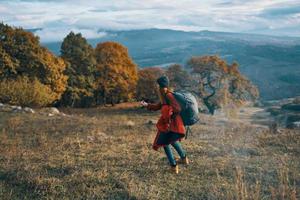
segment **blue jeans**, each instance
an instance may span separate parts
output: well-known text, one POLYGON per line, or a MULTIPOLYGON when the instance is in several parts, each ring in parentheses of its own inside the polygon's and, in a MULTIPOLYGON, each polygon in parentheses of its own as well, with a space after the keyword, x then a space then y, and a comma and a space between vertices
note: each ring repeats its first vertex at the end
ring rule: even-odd
MULTIPOLYGON (((170 165, 176 165, 176 161, 172 152, 170 145, 168 145, 164 147, 164 150, 166 154, 169 161, 170 165)), ((186 152, 183 150, 181 145, 179 141, 177 141, 171 144, 175 149, 179 155, 181 159, 185 158, 186 156, 186 152)))

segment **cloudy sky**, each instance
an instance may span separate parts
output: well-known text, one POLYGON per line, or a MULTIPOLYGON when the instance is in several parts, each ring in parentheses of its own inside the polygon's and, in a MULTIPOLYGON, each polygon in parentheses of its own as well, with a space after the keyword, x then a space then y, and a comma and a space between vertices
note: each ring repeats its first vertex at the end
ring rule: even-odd
POLYGON ((191 31, 198 31, 203 30, 233 32, 254 33, 273 35, 296 36, 300 36, 300 0, 0 0, 0 21, 15 26, 20 26, 27 29, 38 28, 43 28, 36 32, 40 37, 43 42, 62 40, 69 31, 81 32, 86 38, 95 38, 105 36, 105 30, 126 30, 135 29, 158 28, 191 31))

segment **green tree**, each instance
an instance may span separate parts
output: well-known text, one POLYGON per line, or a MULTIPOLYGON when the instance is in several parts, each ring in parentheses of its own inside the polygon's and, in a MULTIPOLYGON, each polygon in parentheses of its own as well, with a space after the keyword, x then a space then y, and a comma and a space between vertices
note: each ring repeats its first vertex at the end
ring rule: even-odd
POLYGON ((109 103, 113 105, 120 102, 124 102, 134 98, 135 96, 136 86, 138 77, 137 74, 137 65, 133 62, 128 53, 127 48, 118 43, 114 42, 106 42, 98 44, 95 50, 95 55, 97 63, 96 81, 97 89, 96 94, 97 104, 104 104, 109 103))
POLYGON ((47 95, 48 101, 44 101, 50 103, 59 100, 65 89, 67 78, 63 73, 65 69, 65 64, 63 60, 55 56, 48 50, 40 45, 39 38, 33 35, 32 33, 25 31, 21 28, 13 28, 0 22, 0 81, 4 81, 15 80, 19 77, 27 77, 29 82, 39 82, 47 87, 52 95, 47 95))
POLYGON ((94 57, 94 51, 91 45, 87 41, 80 33, 76 34, 71 31, 64 39, 61 48, 61 57, 67 62, 67 67, 65 73, 69 78, 67 87, 65 92, 62 97, 61 102, 64 105, 75 107, 82 107, 91 106, 94 102, 95 79, 96 61, 94 57))

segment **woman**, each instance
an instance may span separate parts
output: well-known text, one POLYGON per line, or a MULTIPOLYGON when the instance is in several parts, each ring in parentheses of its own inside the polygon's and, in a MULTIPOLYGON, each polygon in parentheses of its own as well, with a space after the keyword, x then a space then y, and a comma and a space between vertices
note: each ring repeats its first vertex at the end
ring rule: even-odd
POLYGON ((185 151, 183 150, 179 141, 185 136, 185 128, 181 117, 179 113, 180 113, 181 109, 179 104, 176 100, 169 88, 169 79, 165 76, 161 76, 157 81, 159 88, 159 92, 160 102, 156 104, 149 104, 143 101, 142 100, 141 105, 145 107, 149 110, 156 111, 161 109, 161 114, 160 118, 157 123, 156 126, 158 130, 153 145, 153 149, 157 151, 159 147, 163 147, 168 159, 171 166, 171 170, 177 174, 179 173, 179 169, 177 163, 189 164, 189 162, 185 151), (172 145, 179 155, 181 159, 176 161, 172 152, 171 147, 172 145))

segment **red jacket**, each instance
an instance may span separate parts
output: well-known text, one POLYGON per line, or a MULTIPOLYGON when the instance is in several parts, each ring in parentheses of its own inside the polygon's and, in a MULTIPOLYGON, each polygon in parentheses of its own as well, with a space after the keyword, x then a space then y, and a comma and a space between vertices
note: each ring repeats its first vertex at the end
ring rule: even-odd
POLYGON ((164 102, 163 103, 163 104, 159 103, 155 104, 148 104, 147 109, 149 110, 156 111, 161 109, 161 115, 156 125, 157 129, 158 129, 157 138, 160 133, 167 132, 171 131, 171 132, 179 134, 185 134, 185 128, 182 119, 180 115, 181 108, 179 104, 176 100, 172 93, 167 93, 165 98, 168 98, 169 105, 164 102))

